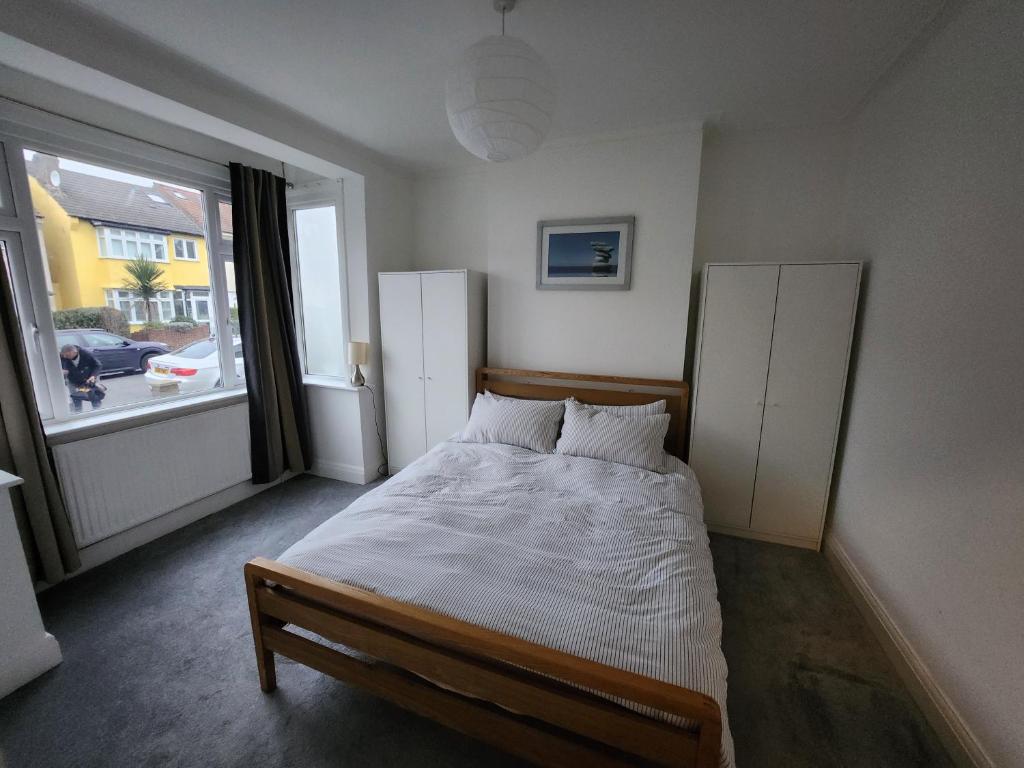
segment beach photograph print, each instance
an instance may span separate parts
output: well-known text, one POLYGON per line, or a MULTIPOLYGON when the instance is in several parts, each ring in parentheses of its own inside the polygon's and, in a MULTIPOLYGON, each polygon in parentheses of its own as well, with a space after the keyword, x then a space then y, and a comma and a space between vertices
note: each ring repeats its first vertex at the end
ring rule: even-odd
POLYGON ((580 220, 572 222, 540 222, 539 228, 537 288, 593 289, 628 289, 632 234, 632 216, 612 219, 594 220, 580 220))

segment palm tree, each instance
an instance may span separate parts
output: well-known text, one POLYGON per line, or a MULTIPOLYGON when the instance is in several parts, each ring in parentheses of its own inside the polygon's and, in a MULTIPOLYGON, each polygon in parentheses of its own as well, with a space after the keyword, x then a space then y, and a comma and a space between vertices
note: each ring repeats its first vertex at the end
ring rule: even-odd
POLYGON ((157 264, 142 257, 137 257, 125 265, 125 270, 129 276, 123 282, 123 287, 134 294, 138 298, 144 301, 147 322, 152 322, 152 302, 156 300, 160 292, 167 290, 167 286, 162 279, 165 272, 157 264))

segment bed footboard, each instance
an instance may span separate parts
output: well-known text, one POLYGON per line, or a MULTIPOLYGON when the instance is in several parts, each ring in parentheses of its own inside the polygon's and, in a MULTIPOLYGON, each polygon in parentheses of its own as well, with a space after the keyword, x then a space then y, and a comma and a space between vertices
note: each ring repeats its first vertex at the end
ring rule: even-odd
POLYGON ((268 693, 276 688, 275 653, 365 689, 423 716, 541 765, 621 766, 641 763, 709 768, 718 766, 722 720, 717 702, 703 694, 586 660, 311 574, 263 557, 246 563, 244 570, 261 688, 268 693), (576 686, 651 707, 699 723, 693 732, 636 713, 576 686), (299 626, 331 641, 359 651, 384 663, 368 663, 290 631, 285 625, 299 626))

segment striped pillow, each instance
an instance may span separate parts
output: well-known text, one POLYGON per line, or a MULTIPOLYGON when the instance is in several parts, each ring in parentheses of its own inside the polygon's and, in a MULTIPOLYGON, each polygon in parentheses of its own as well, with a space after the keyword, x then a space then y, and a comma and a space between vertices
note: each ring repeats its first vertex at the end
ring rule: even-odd
POLYGON ((574 400, 566 401, 565 420, 556 447, 556 453, 596 459, 632 466, 656 472, 664 472, 665 462, 664 442, 671 418, 669 414, 625 416, 602 410, 591 408, 574 400))
POLYGON ((488 394, 477 394, 467 426, 461 436, 461 442, 499 443, 517 446, 542 453, 554 453, 559 426, 565 406, 563 401, 520 400, 513 398, 497 398, 488 394))
POLYGON ((659 400, 651 403, 639 405, 618 405, 586 404, 580 403, 570 396, 569 400, 580 404, 586 407, 622 416, 658 415, 666 412, 667 404, 665 400, 659 400))

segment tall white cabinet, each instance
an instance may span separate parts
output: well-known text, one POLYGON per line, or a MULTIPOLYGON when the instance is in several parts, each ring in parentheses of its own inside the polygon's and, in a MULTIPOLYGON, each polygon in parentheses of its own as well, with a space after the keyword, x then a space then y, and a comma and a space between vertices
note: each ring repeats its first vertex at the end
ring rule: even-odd
POLYGON ((689 462, 700 480, 708 527, 715 531, 816 549, 820 546, 843 400, 860 279, 860 263, 710 264, 704 268, 697 339, 689 462))
POLYGON ((389 469, 395 473, 464 427, 467 422, 475 389, 475 369, 484 365, 486 336, 486 282, 484 274, 470 270, 379 273, 379 295, 389 469))

